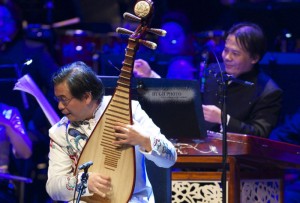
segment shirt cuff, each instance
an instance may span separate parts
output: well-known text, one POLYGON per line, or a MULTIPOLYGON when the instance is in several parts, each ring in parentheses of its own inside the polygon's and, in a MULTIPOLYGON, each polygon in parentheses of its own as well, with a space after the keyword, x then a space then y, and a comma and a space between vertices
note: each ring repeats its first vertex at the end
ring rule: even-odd
POLYGON ((158 75, 155 71, 151 70, 150 78, 161 78, 160 75, 158 75))
MULTIPOLYGON (((227 114, 227 121, 226 126, 228 126, 230 118, 231 118, 230 115, 227 114)), ((221 134, 223 132, 223 128, 221 123, 220 125, 220 130, 221 134)))
POLYGON ((226 125, 228 126, 230 119, 231 118, 229 114, 227 114, 227 121, 226 125))

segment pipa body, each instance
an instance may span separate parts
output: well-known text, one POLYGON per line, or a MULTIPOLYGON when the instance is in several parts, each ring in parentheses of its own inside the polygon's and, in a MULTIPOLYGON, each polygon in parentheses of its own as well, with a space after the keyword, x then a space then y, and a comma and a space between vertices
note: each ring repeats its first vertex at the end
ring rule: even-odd
POLYGON ((81 199, 90 203, 98 202, 105 203, 125 203, 129 201, 133 192, 135 180, 135 152, 133 146, 124 145, 119 148, 111 143, 116 139, 114 135, 115 131, 113 128, 115 122, 120 122, 126 124, 133 124, 131 110, 130 85, 135 54, 138 46, 138 40, 129 38, 129 42, 126 49, 125 58, 117 84, 117 86, 113 95, 103 114, 96 125, 83 149, 78 162, 77 167, 89 161, 93 161, 93 165, 89 167, 89 172, 95 172, 110 176, 112 183, 112 192, 108 197, 104 198, 95 194, 89 197, 82 197, 81 199))

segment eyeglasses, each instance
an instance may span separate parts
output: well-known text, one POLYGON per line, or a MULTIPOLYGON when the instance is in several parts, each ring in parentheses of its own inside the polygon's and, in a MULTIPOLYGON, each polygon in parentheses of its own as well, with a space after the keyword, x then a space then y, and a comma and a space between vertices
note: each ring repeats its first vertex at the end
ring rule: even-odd
POLYGON ((59 103, 60 101, 63 105, 63 106, 67 107, 65 106, 69 106, 68 105, 74 97, 67 99, 69 98, 61 97, 54 97, 54 100, 58 102, 59 103))

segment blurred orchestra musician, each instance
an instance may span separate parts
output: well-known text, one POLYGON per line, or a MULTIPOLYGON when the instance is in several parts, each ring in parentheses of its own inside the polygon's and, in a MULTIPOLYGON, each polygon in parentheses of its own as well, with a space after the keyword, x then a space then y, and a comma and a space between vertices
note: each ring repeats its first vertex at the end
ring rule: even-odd
MULTIPOLYGON (((166 78, 173 79, 181 79, 190 80, 195 79, 197 70, 194 67, 192 63, 184 59, 179 58, 170 62, 167 73, 166 78)), ((151 68, 148 62, 142 59, 137 59, 136 61, 135 59, 134 69, 134 73, 135 77, 157 78, 161 78, 162 77, 153 70, 151 68)))
MULTIPOLYGON (((25 125, 22 124, 26 129, 32 142, 32 147, 33 153, 30 159, 25 161, 21 160, 15 160, 15 167, 19 175, 28 177, 32 174, 41 175, 46 175, 47 163, 47 157, 49 149, 48 145, 49 139, 47 132, 50 125, 43 112, 36 101, 31 95, 21 94, 17 91, 13 91, 14 84, 16 80, 26 74, 29 74, 50 102, 54 104, 53 94, 50 82, 50 76, 57 68, 56 62, 49 53, 45 45, 39 42, 27 39, 23 32, 22 24, 23 18, 22 11, 17 3, 11 0, 0 0, 0 66, 3 70, 1 76, 1 89, 0 102, 16 107, 20 111, 25 125), (32 63, 29 65, 24 65, 29 59, 32 63), (10 72, 9 78, 5 77, 10 72)), ((36 186, 34 196, 27 190, 24 197, 30 199, 43 194, 38 190, 43 190, 46 195, 44 187, 36 186)), ((35 180, 34 183, 26 185, 26 190, 35 187, 35 180)), ((28 203, 32 200, 26 200, 28 203)))
POLYGON ((272 132, 270 136, 270 140, 271 139, 292 144, 295 144, 300 145, 300 108, 292 115, 287 116, 285 122, 277 126, 272 132))
MULTIPOLYGON (((0 30, 0 66, 8 66, 15 67, 15 75, 12 76, 15 78, 21 77, 22 75, 29 74, 34 80, 43 92, 45 94, 51 93, 51 89, 49 76, 57 69, 57 65, 54 59, 52 58, 44 44, 31 40, 26 39, 23 33, 22 26, 22 12, 18 6, 14 1, 8 0, 1 0, 0 3, 1 8, 0 23, 1 23, 0 30), (24 65, 29 59, 33 62, 28 66, 24 65)), ((30 111, 29 115, 23 113, 25 107, 21 104, 19 110, 21 111, 24 121, 27 122, 28 120, 28 116, 31 117, 34 111, 30 111)), ((12 89, 13 88, 6 90, 6 93, 2 92, 3 95, 7 93, 7 97, 13 94, 12 89)), ((17 105, 21 102, 12 100, 8 102, 19 102, 15 104, 17 105)), ((29 104, 28 110, 32 110, 29 104)), ((54 104, 54 98, 53 101, 54 104)))
POLYGON ((194 53, 194 51, 192 45, 192 39, 190 22, 185 13, 177 11, 171 11, 167 13, 162 17, 161 29, 165 30, 167 33, 165 37, 159 37, 158 42, 159 46, 158 47, 158 52, 163 53, 161 54, 183 55, 190 55, 194 53))
POLYGON ((17 196, 14 184, 9 177, 5 178, 5 174, 9 174, 10 170, 10 154, 12 153, 16 158, 23 159, 27 159, 31 156, 32 152, 32 143, 28 136, 20 113, 17 108, 0 103, 0 174, 3 174, 0 179, 0 202, 5 203, 17 203, 17 196))
POLYGON ((161 24, 161 29, 165 30, 167 33, 165 37, 160 37, 158 40, 158 49, 156 55, 155 64, 150 64, 143 59, 136 59, 134 66, 134 73, 135 77, 150 77, 157 78, 164 77, 176 79, 192 79, 196 78, 196 69, 193 64, 194 63, 193 56, 194 55, 193 40, 192 34, 190 32, 190 24, 189 20, 185 14, 181 12, 175 11, 171 11, 163 16, 161 24), (158 70, 162 67, 157 67, 155 66, 160 63, 163 64, 167 64, 166 71, 158 70), (154 67, 152 70, 150 66, 154 67))

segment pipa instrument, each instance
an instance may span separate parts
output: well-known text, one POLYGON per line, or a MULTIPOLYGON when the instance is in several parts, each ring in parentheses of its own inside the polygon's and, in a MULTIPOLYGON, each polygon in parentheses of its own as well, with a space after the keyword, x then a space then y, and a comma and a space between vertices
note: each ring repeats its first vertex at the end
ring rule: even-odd
POLYGON ((121 72, 117 82, 117 86, 107 107, 96 125, 84 147, 77 164, 75 173, 78 173, 78 167, 85 163, 92 161, 94 164, 89 167, 89 172, 95 172, 110 176, 112 183, 112 192, 109 196, 104 198, 97 194, 87 197, 82 197, 81 200, 91 203, 97 202, 106 203, 125 203, 129 201, 133 192, 135 181, 135 152, 133 146, 116 146, 111 143, 115 140, 113 126, 115 122, 120 122, 126 124, 133 124, 131 110, 130 88, 135 56, 140 44, 142 44, 155 50, 156 44, 141 38, 148 32, 163 36, 167 33, 163 30, 150 28, 148 27, 153 13, 153 5, 152 1, 146 0, 142 0, 136 2, 134 9, 135 15, 128 13, 124 13, 124 18, 139 23, 135 31, 131 31, 123 28, 117 28, 118 33, 130 35, 125 52, 125 58, 122 64, 121 72))

